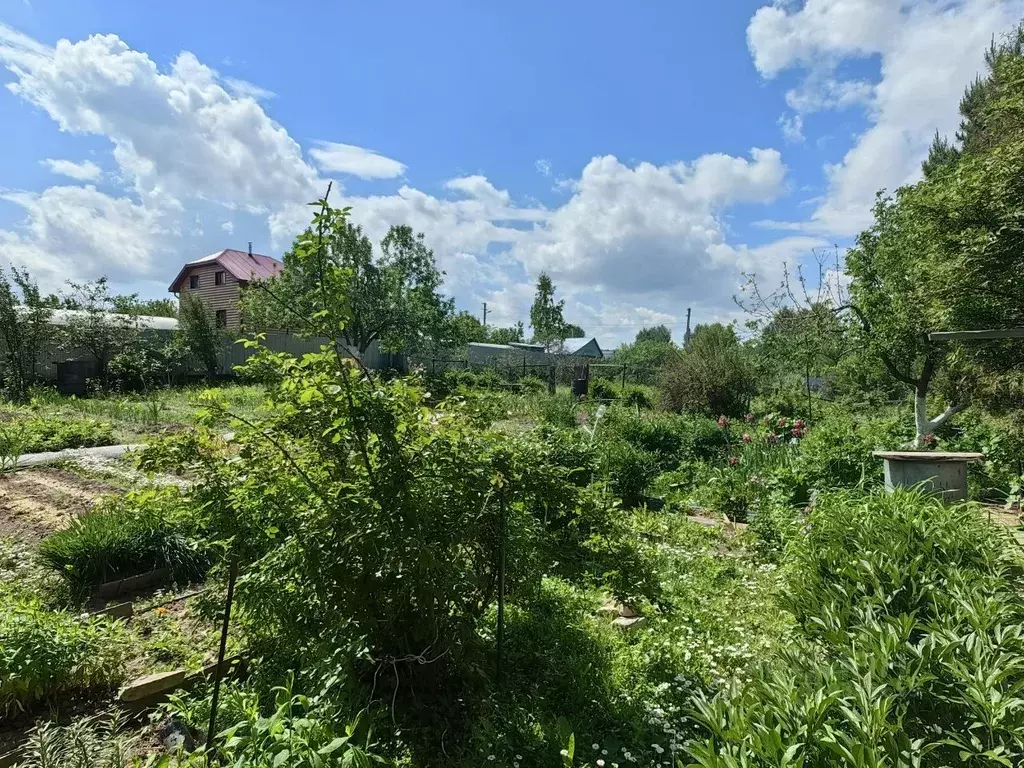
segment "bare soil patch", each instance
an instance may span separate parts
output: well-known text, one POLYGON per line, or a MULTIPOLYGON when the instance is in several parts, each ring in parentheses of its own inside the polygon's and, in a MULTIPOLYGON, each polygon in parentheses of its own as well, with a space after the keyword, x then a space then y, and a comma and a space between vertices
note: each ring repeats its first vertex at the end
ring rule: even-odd
POLYGON ((87 511, 101 495, 112 492, 114 488, 101 482, 80 477, 61 469, 46 467, 37 467, 0 476, 0 536, 34 544, 52 532, 64 528, 76 517, 87 511))

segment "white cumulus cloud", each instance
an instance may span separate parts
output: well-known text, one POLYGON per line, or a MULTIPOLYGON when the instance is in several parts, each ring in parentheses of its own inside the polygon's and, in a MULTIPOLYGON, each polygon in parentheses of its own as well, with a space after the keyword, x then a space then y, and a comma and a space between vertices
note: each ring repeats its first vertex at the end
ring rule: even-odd
POLYGON ((407 167, 400 162, 380 154, 372 150, 349 144, 321 141, 309 152, 319 168, 324 171, 350 174, 365 179, 393 178, 401 176, 407 167))
POLYGON ((53 173, 71 178, 78 181, 96 181, 103 173, 98 165, 90 161, 76 162, 64 159, 54 159, 48 158, 41 162, 53 173))
POLYGON ((891 189, 916 180, 934 133, 951 134, 958 124, 958 100, 964 88, 982 69, 984 52, 994 37, 1009 32, 1024 14, 1024 3, 1019 0, 806 0, 802 3, 780 2, 760 8, 751 19, 747 31, 748 44, 758 70, 768 79, 789 68, 804 72, 804 82, 786 95, 788 105, 799 113, 862 106, 870 123, 839 162, 824 167, 828 190, 806 227, 840 236, 854 235, 871 222, 871 208, 877 189, 891 189), (876 56, 881 66, 878 82, 839 80, 835 74, 840 64, 876 56))
MULTIPOLYGON (((322 195, 327 183, 321 174, 348 174, 370 179, 400 178, 407 168, 399 161, 351 144, 319 142, 305 151, 261 105, 259 88, 228 80, 186 51, 165 68, 113 35, 95 35, 77 42, 62 40, 50 47, 0 24, 0 65, 9 70, 8 88, 24 102, 44 111, 67 134, 105 137, 116 172, 107 176, 115 191, 101 191, 92 186, 52 186, 41 191, 7 191, 4 198, 24 209, 20 225, 0 232, 0 259, 29 265, 51 288, 67 277, 83 279, 105 274, 127 285, 170 279, 182 261, 223 247, 222 237, 236 233, 254 242, 267 234, 276 253, 310 222, 307 202, 322 195)), ((391 193, 357 196, 335 183, 334 203, 353 206, 352 217, 376 241, 394 224, 407 224, 423 234, 447 274, 446 286, 464 307, 487 301, 492 322, 504 324, 526 319, 538 272, 549 270, 576 321, 589 324, 604 344, 632 337, 638 325, 676 322, 693 305, 698 321, 727 316, 743 269, 773 269, 813 240, 793 238, 774 248, 731 244, 726 219, 729 208, 739 203, 768 204, 786 192, 787 171, 778 150, 755 148, 745 157, 716 153, 662 165, 623 162, 612 155, 593 157, 577 176, 558 181, 566 197, 554 208, 526 200, 498 186, 481 173, 448 179, 436 195, 403 183, 391 193)), ((99 178, 89 165, 50 159, 46 165, 83 183, 99 178)))

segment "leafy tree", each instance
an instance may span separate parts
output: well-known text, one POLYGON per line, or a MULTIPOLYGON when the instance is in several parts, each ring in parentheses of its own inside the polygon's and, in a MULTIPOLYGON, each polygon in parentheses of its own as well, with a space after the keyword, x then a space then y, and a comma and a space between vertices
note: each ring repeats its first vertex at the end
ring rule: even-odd
POLYGON ((1024 323, 1024 299, 1020 287, 1024 272, 1024 251, 1020 248, 1019 223, 1024 213, 1024 94, 1018 85, 1024 78, 1024 56, 1020 29, 1012 37, 992 47, 986 57, 988 72, 970 87, 961 103, 962 123, 954 145, 939 138, 925 164, 926 178, 918 184, 902 188, 892 197, 879 196, 873 225, 863 233, 847 257, 847 268, 852 278, 850 307, 862 325, 866 346, 876 354, 893 377, 914 390, 916 444, 968 406, 974 393, 985 388, 985 380, 1022 366, 1024 355, 1011 341, 979 345, 933 344, 927 340, 927 332, 946 329, 963 330, 1010 327, 1024 323), (929 417, 928 399, 938 391, 947 405, 936 417, 929 417))
POLYGON ((659 369, 670 360, 678 355, 680 350, 673 342, 646 338, 634 342, 620 345, 610 356, 609 363, 630 366, 635 368, 652 369, 659 369))
POLYGON ((755 392, 755 373, 732 327, 720 324, 697 325, 688 348, 667 365, 662 374, 661 391, 663 405, 669 410, 698 412, 713 416, 739 416, 747 411, 749 399, 755 392))
POLYGON ((749 274, 741 296, 734 300, 750 316, 746 327, 757 335, 748 344, 763 392, 770 389, 793 397, 802 389, 808 399, 804 415, 811 416, 811 379, 820 377, 834 384, 837 378, 837 367, 860 347, 856 326, 850 323, 845 314, 850 299, 839 270, 839 254, 837 248, 817 248, 812 251, 813 266, 802 264, 791 270, 786 264, 780 283, 769 292, 749 274), (817 275, 809 280, 807 270, 816 268, 817 275))
POLYGON ((121 313, 155 317, 169 317, 174 318, 178 316, 178 301, 170 298, 139 300, 137 294, 126 295, 113 297, 113 302, 117 312, 121 313))
POLYGON ((635 341, 638 344, 642 342, 649 341, 657 342, 667 344, 672 342, 671 336, 671 332, 664 324, 649 328, 643 328, 636 334, 635 341))
POLYGON ((538 279, 535 297, 530 313, 530 322, 534 331, 533 340, 537 343, 542 343, 553 349, 560 348, 566 339, 582 337, 585 333, 581 327, 566 322, 563 317, 565 300, 554 301, 555 287, 547 273, 541 273, 538 279))
POLYGON ((465 310, 452 316, 450 339, 453 346, 459 346, 472 342, 488 342, 488 334, 486 329, 477 317, 465 310))
POLYGON ((16 402, 27 401, 29 389, 36 379, 38 358, 44 343, 53 333, 49 322, 52 312, 41 295, 38 287, 27 270, 12 266, 10 270, 10 279, 0 268, 0 353, 3 363, 3 389, 6 397, 16 402))
POLYGON ((179 321, 179 339, 182 347, 200 366, 210 381, 215 377, 219 367, 219 354, 225 337, 222 331, 218 329, 206 303, 198 295, 190 294, 182 298, 179 321))
POLYGON ((138 342, 140 335, 140 323, 136 314, 117 311, 126 308, 124 300, 111 294, 107 279, 102 277, 95 281, 84 283, 68 282, 70 292, 64 297, 69 306, 78 307, 68 318, 64 327, 63 344, 68 350, 85 350, 96 360, 98 377, 103 382, 107 382, 109 362, 120 352, 130 349, 138 342))
MULTIPOLYGON (((454 338, 454 301, 441 295, 440 288, 443 274, 437 269, 433 253, 425 244, 423 235, 414 233, 409 226, 392 226, 379 245, 378 254, 360 228, 335 211, 324 234, 324 250, 327 263, 338 268, 338 277, 331 302, 343 307, 349 320, 338 336, 345 345, 363 354, 375 339, 387 350, 413 352, 428 344, 444 346, 454 338)), ((307 229, 284 256, 284 269, 277 277, 251 285, 243 299, 244 316, 249 327, 293 328, 303 332, 312 332, 309 321, 319 293, 320 275, 313 272, 307 257, 310 248, 318 247, 312 231, 307 229)))
POLYGON ((496 344, 508 344, 514 342, 520 343, 524 341, 524 324, 518 321, 515 326, 494 328, 489 331, 487 341, 496 344))

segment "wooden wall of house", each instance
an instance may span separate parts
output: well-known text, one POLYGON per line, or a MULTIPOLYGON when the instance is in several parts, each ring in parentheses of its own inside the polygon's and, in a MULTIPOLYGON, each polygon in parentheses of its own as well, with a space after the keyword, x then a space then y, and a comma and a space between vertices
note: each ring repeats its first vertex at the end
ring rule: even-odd
POLYGON ((182 301, 191 294, 199 295, 207 304, 212 312, 219 310, 226 311, 226 328, 236 330, 240 328, 241 320, 239 303, 241 295, 240 290, 241 285, 237 279, 220 265, 215 263, 197 265, 191 268, 183 280, 179 295, 182 301), (189 289, 191 276, 198 276, 200 283, 198 289, 189 289), (224 272, 224 282, 219 286, 215 284, 217 272, 224 272))

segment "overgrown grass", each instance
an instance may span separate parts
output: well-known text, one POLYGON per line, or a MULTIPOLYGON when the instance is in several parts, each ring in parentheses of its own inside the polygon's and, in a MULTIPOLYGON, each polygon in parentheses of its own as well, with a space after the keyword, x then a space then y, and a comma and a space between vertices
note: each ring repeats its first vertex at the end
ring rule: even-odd
POLYGON ((1014 765, 1024 750, 1024 602, 1017 587, 1022 562, 1005 533, 989 525, 972 505, 949 506, 914 492, 860 494, 847 491, 826 495, 787 542, 788 601, 803 630, 791 648, 745 684, 697 702, 695 715, 705 734, 688 748, 698 765, 781 764, 873 766, 918 764, 923 766, 959 764, 1014 765), (905 762, 913 754, 918 762, 905 762))
POLYGON ((209 556, 194 537, 197 531, 188 509, 176 487, 160 487, 131 492, 121 497, 110 497, 89 513, 75 519, 68 528, 50 535, 40 545, 39 553, 41 560, 58 572, 76 589, 80 591, 107 581, 139 574, 158 568, 167 568, 174 580, 189 580, 202 576, 209 564, 209 556))
POLYGON ((114 444, 114 432, 111 424, 91 418, 46 416, 20 410, 11 414, 12 418, 0 424, 0 455, 5 465, 14 465, 22 454, 114 444))
POLYGON ((120 680, 127 647, 126 635, 121 624, 105 619, 82 620, 68 613, 45 610, 37 601, 27 598, 5 599, 0 606, 0 714, 9 715, 31 706, 44 699, 56 697, 71 692, 114 685, 120 680))
MULTIPOLYGON (((86 417, 103 420, 111 424, 119 440, 128 441, 161 426, 190 425, 197 422, 197 413, 201 408, 201 394, 209 390, 204 387, 181 387, 156 390, 150 393, 125 395, 113 394, 84 398, 62 395, 53 389, 37 389, 33 393, 30 409, 44 418, 55 420, 79 419, 86 417)), ((228 384, 214 389, 218 396, 224 399, 236 413, 251 414, 263 400, 265 391, 262 386, 247 384, 228 384)))

